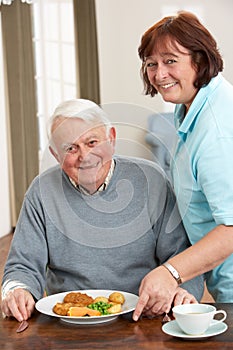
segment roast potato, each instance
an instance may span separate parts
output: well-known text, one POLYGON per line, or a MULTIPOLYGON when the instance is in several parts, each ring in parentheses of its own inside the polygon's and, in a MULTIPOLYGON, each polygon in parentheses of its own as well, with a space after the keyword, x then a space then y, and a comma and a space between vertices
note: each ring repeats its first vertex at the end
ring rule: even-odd
POLYGON ((119 292, 114 292, 110 294, 108 299, 110 303, 111 302, 119 304, 123 304, 125 302, 125 298, 123 294, 119 292))

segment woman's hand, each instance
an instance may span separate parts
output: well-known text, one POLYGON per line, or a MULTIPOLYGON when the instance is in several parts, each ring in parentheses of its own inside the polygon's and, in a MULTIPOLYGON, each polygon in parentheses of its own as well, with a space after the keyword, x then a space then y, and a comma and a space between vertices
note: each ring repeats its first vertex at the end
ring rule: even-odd
POLYGON ((143 279, 140 286, 139 291, 139 299, 135 310, 133 316, 133 320, 137 321, 142 313, 144 314, 157 315, 170 312, 171 307, 172 303, 177 292, 177 283, 168 270, 162 266, 160 266, 147 274, 143 279))
POLYGON ((148 273, 141 282, 139 290, 139 299, 135 310, 133 316, 133 318, 136 322, 142 313, 147 316, 153 316, 160 315, 165 313, 169 313, 172 306, 189 303, 198 303, 195 297, 183 288, 178 287, 177 283, 168 270, 161 266, 148 273))

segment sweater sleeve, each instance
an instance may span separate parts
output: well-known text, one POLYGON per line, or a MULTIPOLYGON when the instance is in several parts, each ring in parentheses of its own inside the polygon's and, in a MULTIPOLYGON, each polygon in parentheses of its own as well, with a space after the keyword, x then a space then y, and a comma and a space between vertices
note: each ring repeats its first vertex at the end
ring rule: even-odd
POLYGON ((48 261, 48 250, 46 240, 44 221, 42 206, 35 207, 35 202, 33 206, 27 195, 26 196, 22 207, 16 229, 13 238, 8 257, 5 267, 2 284, 2 293, 3 297, 9 290, 20 287, 28 290, 33 296, 37 300, 43 296, 45 286, 46 268, 48 261))

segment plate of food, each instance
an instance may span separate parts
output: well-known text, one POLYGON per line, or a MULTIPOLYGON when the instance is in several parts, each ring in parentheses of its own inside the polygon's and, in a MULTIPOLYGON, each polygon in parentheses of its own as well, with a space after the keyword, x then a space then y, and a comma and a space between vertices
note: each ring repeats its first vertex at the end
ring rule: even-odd
POLYGON ((122 291, 104 290, 79 290, 75 291, 64 292, 48 296, 41 299, 37 302, 35 306, 38 311, 46 315, 59 318, 65 322, 80 324, 94 324, 112 321, 119 316, 130 312, 135 309, 138 299, 137 295, 122 291))

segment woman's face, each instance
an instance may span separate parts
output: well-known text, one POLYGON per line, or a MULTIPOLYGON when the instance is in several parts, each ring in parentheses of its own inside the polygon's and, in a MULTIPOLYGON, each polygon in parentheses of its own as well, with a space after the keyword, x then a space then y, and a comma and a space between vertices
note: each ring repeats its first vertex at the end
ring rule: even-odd
POLYGON ((191 56, 188 50, 176 42, 175 45, 169 43, 158 45, 150 57, 147 57, 145 65, 149 81, 154 88, 161 94, 164 101, 171 102, 177 104, 185 104, 187 111, 198 91, 193 84, 197 75, 195 67, 192 63, 191 56))

